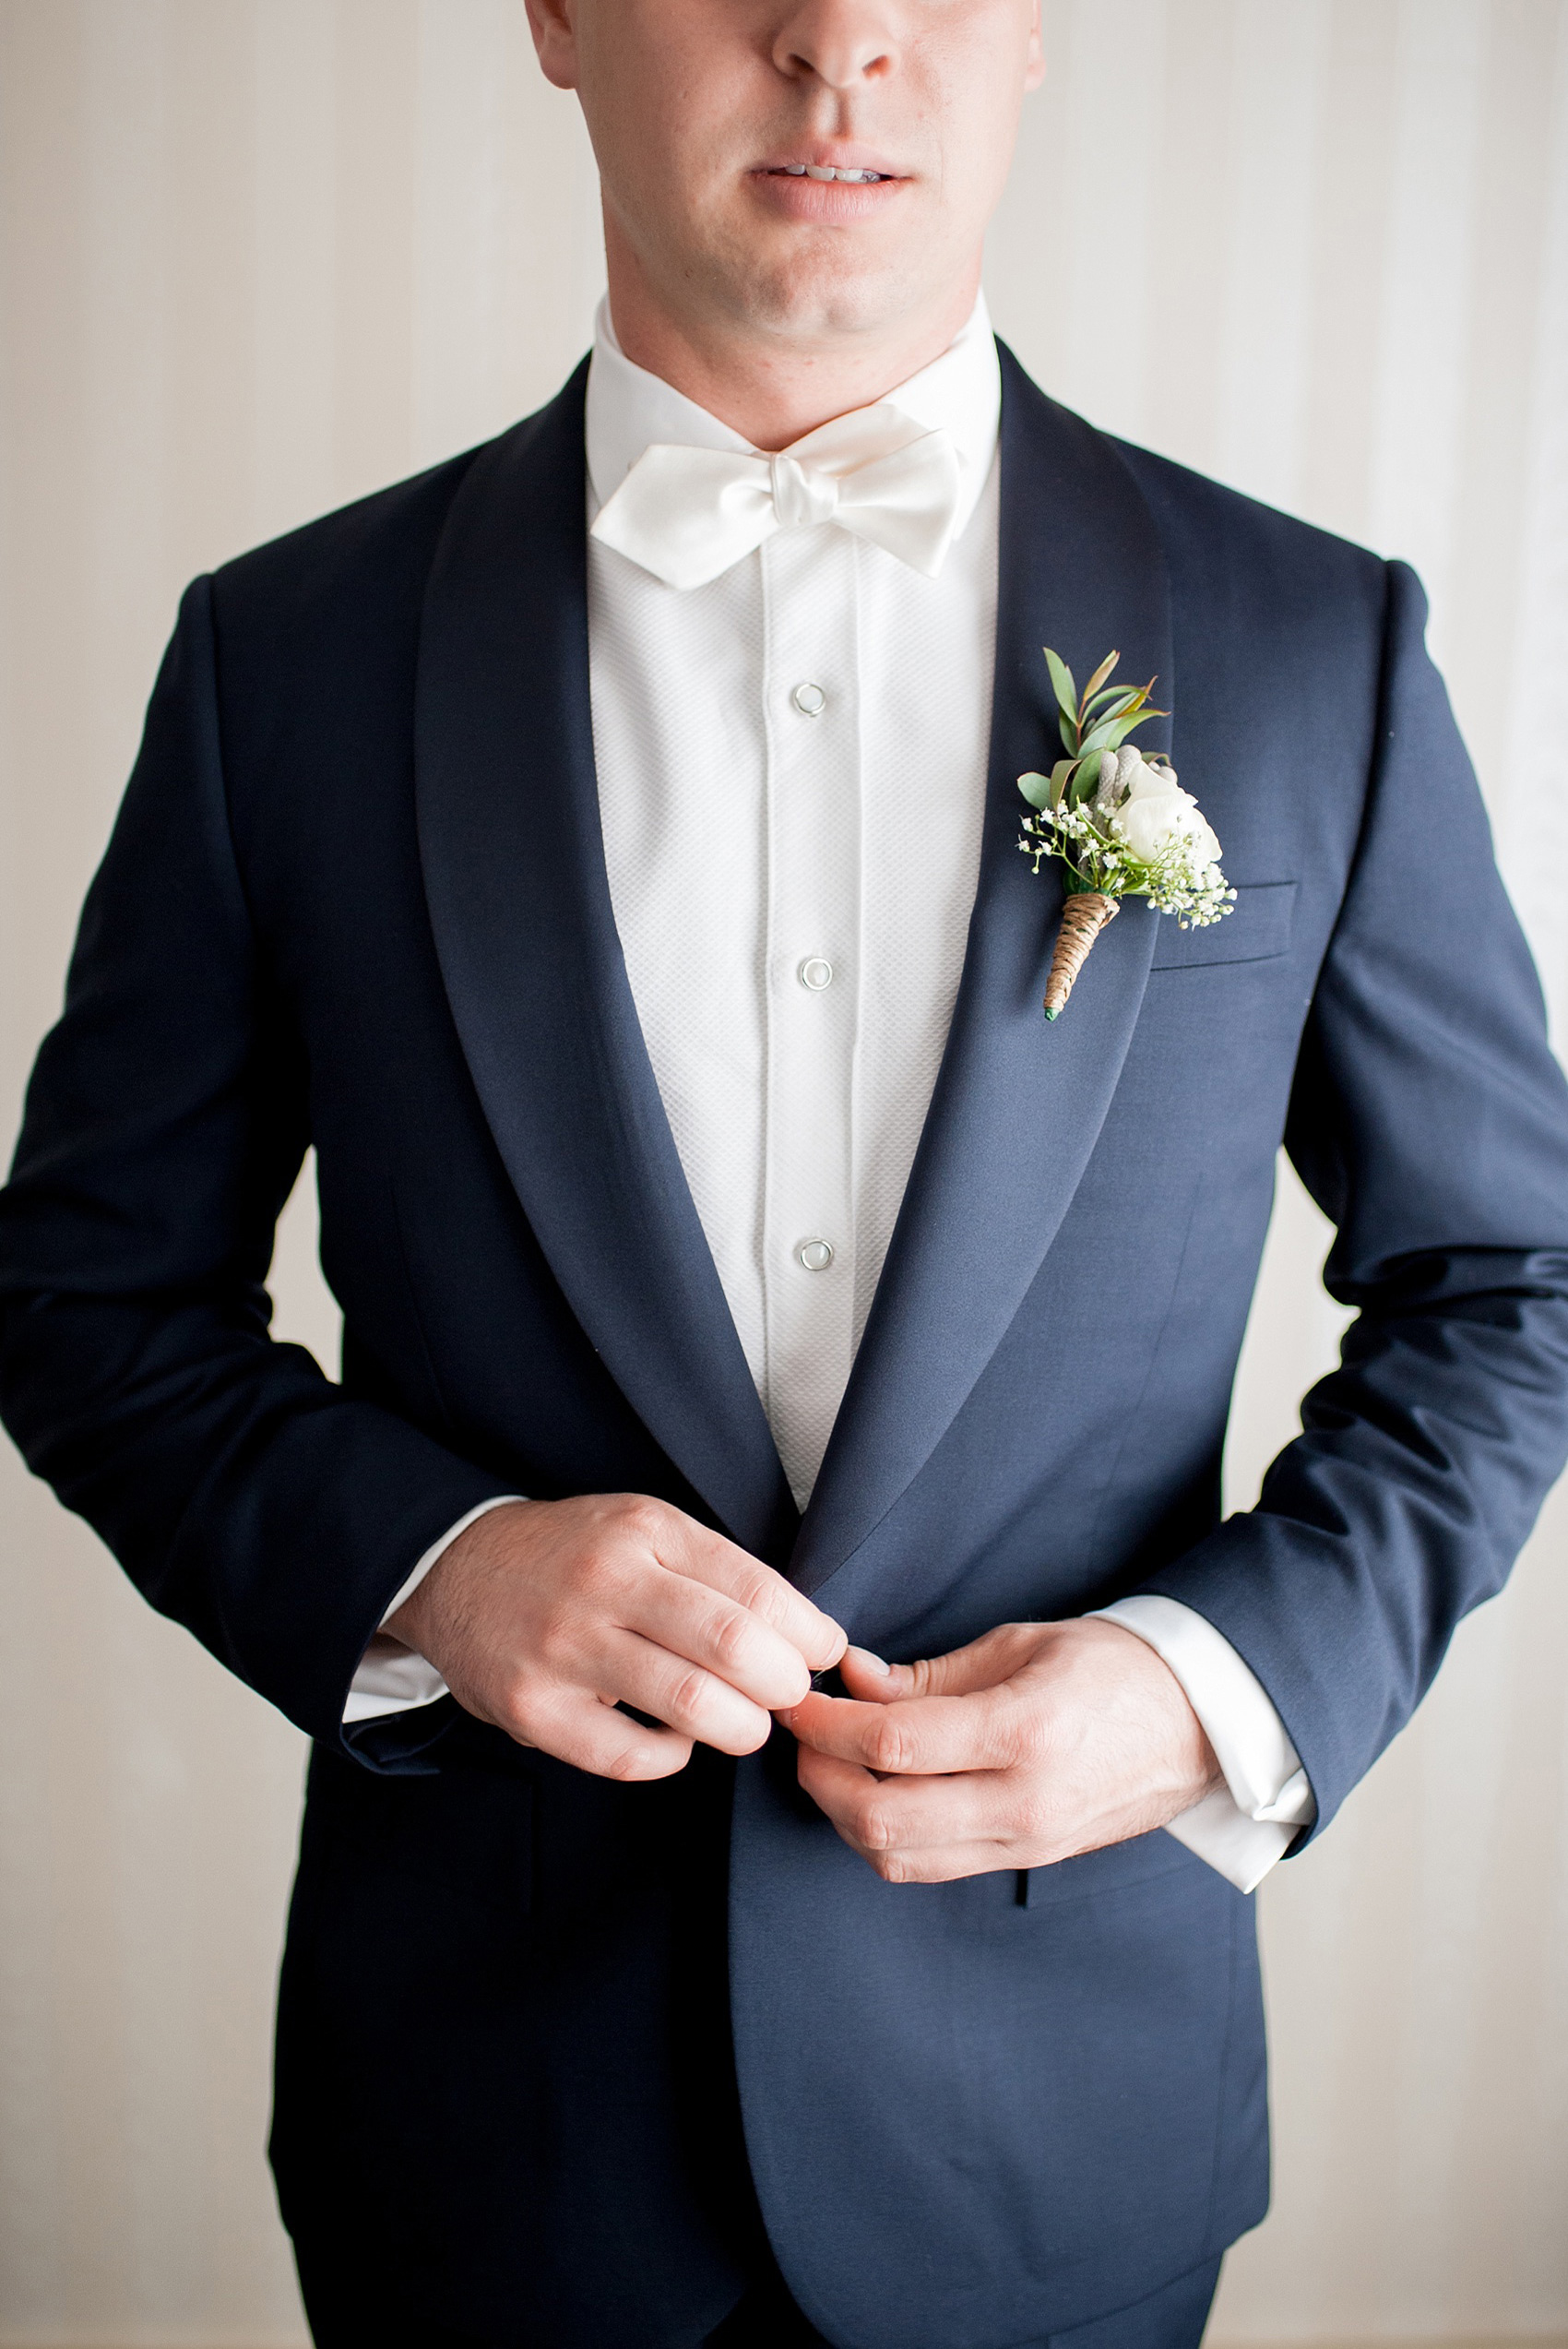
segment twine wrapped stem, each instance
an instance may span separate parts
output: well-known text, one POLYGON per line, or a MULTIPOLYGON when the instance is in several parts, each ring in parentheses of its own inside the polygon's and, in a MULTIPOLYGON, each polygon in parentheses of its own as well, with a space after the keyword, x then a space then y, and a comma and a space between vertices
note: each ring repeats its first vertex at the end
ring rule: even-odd
POLYGON ((1120 910, 1117 900, 1100 892, 1090 890, 1073 893, 1066 898, 1054 949, 1044 1000, 1045 1019, 1054 1021, 1066 1004, 1075 980, 1098 936, 1120 910))

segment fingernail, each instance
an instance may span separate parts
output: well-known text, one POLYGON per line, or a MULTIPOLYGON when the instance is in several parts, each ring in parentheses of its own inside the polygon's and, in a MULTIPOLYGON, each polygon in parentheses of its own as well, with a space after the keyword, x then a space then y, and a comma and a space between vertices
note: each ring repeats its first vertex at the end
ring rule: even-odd
POLYGON ((847 1651, 881 1676, 890 1676, 894 1668, 873 1652, 858 1647, 852 1647, 847 1651))

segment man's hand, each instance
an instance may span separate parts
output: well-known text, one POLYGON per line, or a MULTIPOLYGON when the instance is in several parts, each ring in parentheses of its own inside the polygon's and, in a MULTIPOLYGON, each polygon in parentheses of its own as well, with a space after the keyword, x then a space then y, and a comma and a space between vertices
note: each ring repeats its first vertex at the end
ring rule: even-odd
POLYGON ((647 1496, 621 1495, 510 1504, 481 1517, 452 1544, 386 1628, 434 1663, 460 1704, 514 1738, 594 1774, 628 1781, 661 1778, 683 1768, 696 1741, 737 1756, 759 1748, 771 1732, 770 1713, 795 1704, 809 1692, 811 1673, 837 1662, 846 1649, 843 1631, 771 1568, 677 1509, 647 1496), (628 1704, 668 1726, 647 1728, 614 1708, 628 1704))
POLYGON ((798 1779, 844 1839, 888 1882, 939 1882, 995 1870, 1045 1865, 1162 1827, 1223 1781, 1215 1756, 1178 1680, 1151 1647, 1123 1628, 1099 1619, 1003 1626, 966 1648, 932 1661, 895 1668, 849 1648, 840 1673, 855 1701, 813 1693, 781 1716, 800 1742, 798 1779))

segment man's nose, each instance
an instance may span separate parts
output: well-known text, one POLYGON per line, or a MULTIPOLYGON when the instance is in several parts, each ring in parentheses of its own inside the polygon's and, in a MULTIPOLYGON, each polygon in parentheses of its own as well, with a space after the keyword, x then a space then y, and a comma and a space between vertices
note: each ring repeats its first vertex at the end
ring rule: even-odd
POLYGON ((846 91, 888 77, 896 70, 898 48, 895 10, 886 0, 800 0, 800 5, 789 9, 776 37, 772 54, 776 66, 792 78, 814 80, 834 90, 846 91))

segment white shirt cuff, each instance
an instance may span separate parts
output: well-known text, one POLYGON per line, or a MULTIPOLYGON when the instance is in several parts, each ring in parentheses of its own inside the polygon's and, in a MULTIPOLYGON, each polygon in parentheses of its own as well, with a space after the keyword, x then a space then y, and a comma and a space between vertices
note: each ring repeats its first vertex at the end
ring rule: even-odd
POLYGON ((1251 1892, 1282 1856, 1301 1829, 1316 1818, 1315 1798, 1295 1749, 1267 1693, 1236 1650, 1205 1617, 1168 1596, 1140 1593, 1095 1612, 1099 1617, 1120 1624, 1153 1647, 1179 1680, 1212 1746, 1226 1782, 1169 1824, 1166 1830, 1243 1892, 1251 1892))
POLYGON ((422 1555, 383 1614, 382 1626, 368 1645, 351 1684, 342 1715, 344 1725, 396 1713, 431 1703, 446 1694, 446 1685, 434 1664, 385 1631, 385 1625, 411 1594, 456 1539, 483 1515, 523 1496, 507 1495, 482 1501, 458 1520, 422 1555))

